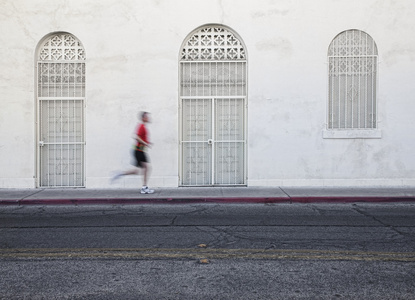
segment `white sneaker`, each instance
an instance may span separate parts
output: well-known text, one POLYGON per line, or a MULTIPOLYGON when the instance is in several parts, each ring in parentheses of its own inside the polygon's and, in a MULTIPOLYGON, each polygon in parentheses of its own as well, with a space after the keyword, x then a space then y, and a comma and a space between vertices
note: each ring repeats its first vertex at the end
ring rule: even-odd
POLYGON ((154 190, 149 189, 148 186, 143 186, 141 189, 141 194, 150 194, 154 193, 154 190))

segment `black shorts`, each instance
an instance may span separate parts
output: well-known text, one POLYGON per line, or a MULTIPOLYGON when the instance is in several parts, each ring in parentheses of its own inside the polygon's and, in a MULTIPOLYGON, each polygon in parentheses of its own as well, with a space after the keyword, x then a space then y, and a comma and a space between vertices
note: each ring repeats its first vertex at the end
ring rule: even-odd
POLYGON ((134 150, 135 164, 138 167, 143 167, 142 163, 144 162, 145 163, 149 162, 148 158, 145 152, 140 151, 138 150, 134 150))

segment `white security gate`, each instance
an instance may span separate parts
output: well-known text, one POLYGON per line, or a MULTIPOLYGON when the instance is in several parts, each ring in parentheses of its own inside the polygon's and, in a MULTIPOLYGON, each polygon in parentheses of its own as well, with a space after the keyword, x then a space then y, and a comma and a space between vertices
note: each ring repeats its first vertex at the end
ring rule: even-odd
POLYGON ((377 109, 376 100, 377 89, 376 85, 377 79, 377 64, 378 54, 377 47, 374 41, 367 33, 357 30, 347 30, 337 36, 330 45, 328 53, 329 81, 329 86, 328 129, 374 129, 377 127, 376 114, 377 109))
POLYGON ((180 63, 181 82, 180 89, 180 103, 181 123, 180 142, 181 164, 180 185, 187 186, 236 185, 246 185, 246 179, 246 81, 246 65, 245 52, 240 40, 226 28, 213 26, 206 26, 192 33, 182 49, 182 59, 180 63))
POLYGON ((245 183, 245 136, 244 132, 245 116, 245 98, 182 98, 183 121, 182 132, 183 172, 182 185, 236 185, 245 183))
POLYGON ((39 53, 39 59, 37 67, 38 81, 38 161, 39 187, 81 187, 85 186, 84 173, 84 148, 85 144, 84 123, 85 91, 85 57, 83 48, 79 41, 69 34, 55 34, 43 43, 39 53))

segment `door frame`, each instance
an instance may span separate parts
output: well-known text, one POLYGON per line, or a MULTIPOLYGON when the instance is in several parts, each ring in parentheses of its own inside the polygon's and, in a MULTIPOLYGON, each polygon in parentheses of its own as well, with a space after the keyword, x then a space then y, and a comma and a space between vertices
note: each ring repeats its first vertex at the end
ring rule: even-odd
POLYGON ((74 35, 68 32, 60 32, 53 32, 46 35, 40 40, 36 48, 34 60, 35 66, 34 70, 35 72, 34 80, 35 90, 34 96, 35 100, 35 177, 35 188, 65 188, 86 187, 86 165, 85 161, 86 155, 86 64, 86 58, 85 49, 79 39, 74 35), (82 100, 82 115, 80 116, 82 119, 82 142, 75 142, 70 144, 81 144, 82 146, 81 160, 82 166, 82 185, 68 185, 60 186, 54 185, 50 186, 46 185, 42 185, 41 175, 42 173, 41 159, 42 151, 41 147, 45 144, 41 140, 41 123, 42 119, 41 114, 41 101, 49 101, 47 100, 39 100, 42 98, 49 98, 49 100, 82 100), (72 63, 76 64, 83 63, 83 67, 84 77, 83 96, 79 97, 74 96, 70 97, 44 97, 39 95, 39 66, 42 62, 47 63, 72 63), (41 53, 46 45, 45 43, 58 35, 67 35, 74 39, 74 42, 70 50, 74 50, 73 55, 79 59, 70 59, 53 60, 48 57, 50 59, 41 59, 41 53))

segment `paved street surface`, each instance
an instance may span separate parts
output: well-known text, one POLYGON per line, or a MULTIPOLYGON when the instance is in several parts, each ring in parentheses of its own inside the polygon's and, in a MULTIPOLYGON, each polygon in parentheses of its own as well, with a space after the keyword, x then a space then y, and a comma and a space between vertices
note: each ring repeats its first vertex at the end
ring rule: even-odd
POLYGON ((211 203, 140 205, 0 205, 0 299, 415 299, 415 202, 402 203, 319 203, 235 204, 211 203))

